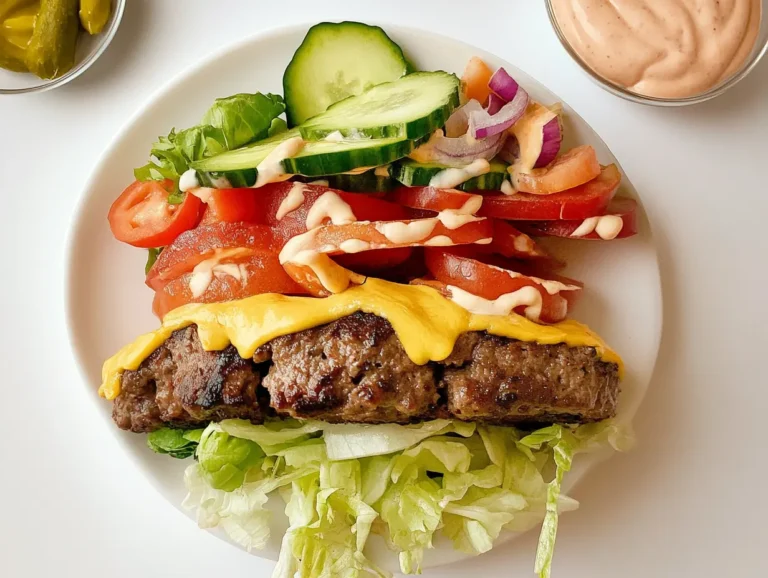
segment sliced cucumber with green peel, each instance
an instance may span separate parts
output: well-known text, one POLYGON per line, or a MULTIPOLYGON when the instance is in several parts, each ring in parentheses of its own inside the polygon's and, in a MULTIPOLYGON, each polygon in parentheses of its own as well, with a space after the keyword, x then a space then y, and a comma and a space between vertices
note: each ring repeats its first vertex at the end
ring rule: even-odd
POLYGON ((296 126, 324 111, 333 104, 350 96, 358 95, 376 85, 398 79, 411 70, 399 46, 391 40, 381 28, 356 22, 322 23, 312 26, 284 72, 283 83, 288 122, 290 126, 296 126))
POLYGON ((454 75, 439 71, 413 73, 394 81, 378 85, 357 96, 352 96, 333 105, 326 111, 308 120, 298 128, 305 139, 313 141, 321 139, 338 130, 343 136, 353 138, 365 137, 380 138, 398 137, 412 140, 419 139, 442 127, 459 103, 459 79, 454 75))
MULTIPOLYGON (((364 167, 373 167, 387 164, 406 156, 422 141, 413 141, 401 138, 387 138, 385 139, 361 139, 340 141, 323 141, 307 142, 301 152, 295 156, 281 161, 286 173, 317 177, 347 172, 364 167)), ((299 134, 295 129, 249 146, 192 163, 192 167, 199 171, 210 173, 224 173, 228 175, 230 171, 243 171, 247 169, 254 169, 282 142, 299 134)))
MULTIPOLYGON (((450 167, 438 164, 426 164, 406 159, 391 164, 389 171, 391 177, 406 186, 428 186, 432 178, 440 172, 450 167)), ((508 177, 507 164, 502 161, 494 159, 490 163, 490 172, 470 179, 455 188, 465 191, 484 190, 500 190, 503 180, 508 177)))
POLYGON ((253 169, 223 172, 210 172, 198 171, 197 174, 200 185, 205 187, 222 188, 222 177, 228 180, 223 182, 225 187, 227 182, 231 188, 240 188, 252 186, 256 180, 256 171, 253 169))
POLYGON ((330 175, 326 177, 330 187, 344 191, 351 192, 369 193, 376 192, 388 192, 398 186, 398 182, 387 176, 380 176, 375 174, 375 168, 360 174, 342 174, 330 175))
POLYGON ((235 171, 249 169, 255 169, 275 147, 286 140, 300 135, 298 130, 294 129, 257 142, 253 144, 194 162, 190 165, 196 170, 210 173, 235 171))
POLYGON ((373 167, 390 163, 406 156, 416 147, 416 142, 401 138, 386 138, 382 139, 372 139, 350 140, 340 142, 322 141, 308 142, 300 153, 294 157, 283 160, 283 165, 287 173, 316 177, 338 174, 364 167, 373 167))

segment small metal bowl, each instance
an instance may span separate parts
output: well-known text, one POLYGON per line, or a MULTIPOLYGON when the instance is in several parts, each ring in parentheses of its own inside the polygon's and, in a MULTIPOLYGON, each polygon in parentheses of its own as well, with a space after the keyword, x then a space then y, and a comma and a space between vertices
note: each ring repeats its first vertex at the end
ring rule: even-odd
POLYGON ((112 10, 109 20, 102 31, 98 34, 93 36, 84 31, 80 32, 76 51, 75 64, 72 69, 60 77, 52 79, 41 79, 30 73, 21 73, 0 69, 0 94, 21 94, 47 91, 63 85, 77 77, 93 64, 105 50, 112 40, 118 28, 122 18, 125 6, 125 0, 112 0, 112 10))
POLYGON ((753 50, 740 69, 731 76, 717 85, 702 93, 693 96, 680 98, 660 98, 639 94, 606 79, 596 73, 574 50, 564 35, 557 21, 551 0, 546 0, 546 5, 549 18, 553 28, 563 47, 573 59, 590 77, 597 84, 608 92, 627 100, 646 105, 670 107, 682 106, 700 103, 710 100, 724 93, 748 75, 755 67, 768 50, 768 0, 762 0, 762 12, 760 26, 757 39, 753 50))

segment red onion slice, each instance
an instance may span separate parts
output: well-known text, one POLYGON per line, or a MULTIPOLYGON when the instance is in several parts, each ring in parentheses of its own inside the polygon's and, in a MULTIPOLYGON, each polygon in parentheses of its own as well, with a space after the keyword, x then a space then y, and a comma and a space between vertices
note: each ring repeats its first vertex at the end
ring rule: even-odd
POLYGON ((521 87, 519 87, 513 99, 502 107, 496 114, 492 115, 485 110, 477 111, 472 111, 469 115, 469 127, 468 131, 475 139, 483 139, 505 131, 515 123, 525 113, 529 99, 527 92, 521 87))
POLYGON ((502 132, 480 140, 473 138, 469 133, 458 137, 451 138, 443 135, 442 131, 437 131, 428 142, 414 150, 409 156, 418 162, 425 163, 437 163, 449 166, 463 166, 481 158, 489 160, 496 156, 506 140, 507 133, 502 132))
POLYGON ((491 91, 503 99, 504 101, 509 102, 513 100, 517 94, 520 85, 501 67, 492 76, 488 85, 491 91))
POLYGON ((562 126, 558 115, 543 126, 543 139, 541 152, 534 166, 536 168, 547 166, 556 158, 559 152, 563 137, 562 132, 562 126))
POLYGON ((445 135, 450 138, 459 137, 467 133, 469 123, 469 114, 476 111, 483 111, 482 105, 476 100, 472 99, 454 111, 446 123, 445 128, 445 135))
POLYGON ((500 111, 502 107, 506 104, 506 101, 497 95, 492 92, 489 96, 488 106, 487 104, 486 110, 490 115, 494 115, 500 111))

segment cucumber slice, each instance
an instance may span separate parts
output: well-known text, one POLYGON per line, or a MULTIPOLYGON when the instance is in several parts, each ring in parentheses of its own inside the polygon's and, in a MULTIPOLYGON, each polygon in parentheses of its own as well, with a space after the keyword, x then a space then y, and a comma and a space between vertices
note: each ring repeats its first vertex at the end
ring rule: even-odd
POLYGON ((345 174, 329 175, 327 178, 330 187, 344 191, 351 192, 369 193, 376 192, 387 192, 394 189, 398 184, 395 180, 389 177, 375 175, 375 168, 360 174, 345 174))
MULTIPOLYGON (((418 163, 409 159, 404 159, 391 165, 389 172, 391 176, 402 184, 408 186, 428 186, 432 178, 441 171, 449 167, 443 165, 418 163)), ((499 160, 495 159, 490 162, 490 171, 482 176, 474 177, 458 186, 457 189, 465 191, 484 190, 500 190, 503 180, 508 177, 507 164, 499 160)))
POLYGON ((320 140, 329 134, 339 130, 345 137, 357 138, 361 136, 377 138, 398 137, 412 140, 421 138, 442 127, 459 103, 459 79, 454 75, 439 71, 435 72, 417 72, 388 83, 378 85, 357 96, 350 97, 333 105, 326 111, 310 119, 298 128, 305 140, 320 140))
POLYGON ((356 22, 326 23, 315 24, 308 32, 285 71, 283 81, 287 118, 290 126, 295 126, 324 111, 333 104, 350 96, 358 95, 373 86, 400 78, 409 71, 409 66, 399 46, 393 42, 381 28, 356 22))
POLYGON ((197 174, 199 183, 205 187, 222 188, 221 177, 226 178, 231 188, 242 188, 252 186, 256 180, 256 171, 253 169, 246 170, 222 172, 208 172, 198 171, 197 174))
POLYGON ((192 168, 200 172, 222 172, 237 171, 247 169, 255 169, 274 148, 287 139, 299 136, 299 131, 295 129, 280 133, 274 136, 243 147, 191 163, 192 168))
POLYGON ((320 141, 308 142, 298 155, 284 160, 283 165, 288 173, 316 177, 341 173, 364 167, 373 167, 390 163, 406 156, 417 146, 417 142, 401 138, 384 138, 382 139, 373 139, 351 140, 339 142, 320 141))
MULTIPOLYGON (((399 138, 387 138, 385 139, 367 139, 347 140, 339 142, 329 141, 308 142, 300 153, 294 157, 283 160, 282 165, 287 173, 316 177, 347 172, 363 167, 374 167, 390 163, 407 155, 422 142, 399 138)), ((299 131, 294 129, 247 147, 238 149, 192 163, 192 167, 199 171, 210 173, 224 173, 228 175, 230 171, 242 171, 248 169, 256 169, 273 149, 286 139, 297 136, 299 131)))

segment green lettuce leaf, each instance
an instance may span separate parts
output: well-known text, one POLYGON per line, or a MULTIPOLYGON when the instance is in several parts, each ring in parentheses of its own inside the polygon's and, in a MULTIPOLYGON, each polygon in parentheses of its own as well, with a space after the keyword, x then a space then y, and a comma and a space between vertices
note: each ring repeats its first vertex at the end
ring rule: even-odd
POLYGON ((221 143, 227 151, 234 149, 256 140, 266 138, 274 120, 285 110, 285 103, 279 95, 255 93, 257 94, 237 94, 229 97, 217 99, 203 117, 201 124, 206 125, 220 129, 222 137, 221 143))
POLYGON ((269 522, 270 514, 264 507, 268 500, 267 494, 257 485, 244 485, 230 492, 213 488, 199 463, 188 467, 185 473, 185 484, 188 494, 183 503, 184 507, 188 509, 196 508, 198 526, 205 529, 218 527, 222 528, 233 541, 248 550, 255 549, 262 549, 266 544, 270 534, 269 522))
POLYGON ((405 574, 420 573, 424 550, 432 547, 432 538, 441 521, 443 508, 440 503, 440 484, 425 474, 419 474, 416 478, 402 476, 398 482, 393 484, 387 489, 376 508, 388 530, 388 540, 391 546, 398 551, 401 570, 405 574))
POLYGON ((286 444, 299 444, 322 431, 323 426, 320 422, 289 420, 270 421, 262 425, 255 425, 245 420, 230 419, 219 422, 219 428, 230 435, 255 442, 266 450, 273 447, 277 451, 286 444))
MULTIPOLYGON (((579 504, 561 493, 563 480, 576 453, 628 447, 629 429, 609 421, 576 428, 553 426, 525 433, 510 427, 482 426, 440 419, 410 426, 389 425, 383 426, 331 425, 318 422, 272 421, 257 426, 242 420, 227 420, 189 434, 189 443, 199 440, 197 455, 199 462, 188 469, 185 477, 189 493, 184 505, 197 508, 198 523, 204 527, 221 527, 233 540, 247 548, 262 547, 269 535, 269 516, 264 506, 270 493, 278 491, 285 501, 285 511, 290 523, 274 576, 278 578, 301 576, 305 578, 387 576, 363 554, 368 536, 375 529, 397 553, 403 573, 420 573, 425 550, 432 547, 435 531, 442 531, 459 550, 475 553, 487 552, 504 531, 525 530, 543 521, 534 570, 543 578, 550 576, 559 513, 575 508, 579 504)), ((185 447, 180 440, 165 442, 167 448, 185 447)))
POLYGON ((174 143, 176 149, 187 163, 219 154, 228 150, 224 142, 225 139, 223 131, 219 128, 209 125, 202 125, 179 131, 175 136, 174 143))
POLYGON ((311 467, 297 468, 284 468, 279 464, 265 470, 258 467, 251 468, 241 486, 229 491, 214 488, 210 482, 210 477, 201 464, 195 464, 186 469, 185 476, 185 483, 188 493, 182 505, 187 509, 196 508, 198 525, 202 528, 221 527, 233 541, 248 550, 261 549, 265 546, 270 534, 269 522, 271 514, 265 508, 270 493, 284 486, 292 484, 308 476, 317 475, 317 470, 311 467))
POLYGON ((384 494, 391 483, 391 474, 396 458, 391 456, 374 456, 360 459, 361 469, 361 495, 363 500, 368 504, 373 504, 379 501, 384 494))
MULTIPOLYGON (((141 181, 171 179, 175 184, 176 189, 169 198, 170 203, 180 203, 184 197, 178 190, 178 182, 181 175, 189 169, 190 163, 266 138, 273 126, 273 122, 285 109, 282 97, 271 94, 239 94, 217 100, 205 114, 200 124, 180 131, 173 130, 166 136, 160 136, 150 151, 150 162, 134 171, 135 178, 141 181)), ((273 130, 279 130, 279 122, 273 130)))
POLYGON ((487 489, 501 487, 503 479, 503 473, 502 468, 495 464, 492 464, 483 469, 470 471, 462 473, 448 473, 443 476, 443 483, 442 502, 444 506, 450 502, 462 499, 470 488, 474 487, 487 489))
POLYGON ((231 436, 225 432, 216 424, 211 424, 206 428, 201 437, 197 452, 201 473, 209 483, 212 488, 227 491, 232 491, 243 485, 246 473, 250 468, 263 461, 265 454, 257 444, 249 440, 231 436))
POLYGON ((455 433, 464 437, 472 436, 476 426, 472 423, 440 419, 422 423, 403 426, 395 424, 369 425, 339 424, 325 424, 323 434, 330 459, 339 460, 390 454, 412 447, 428 437, 448 433, 455 433))
POLYGON ((558 524, 558 505, 564 473, 571 469, 574 450, 578 443, 576 438, 571 431, 559 425, 554 425, 536 431, 520 440, 519 445, 534 450, 539 450, 546 444, 553 453, 556 466, 555 478, 548 484, 546 504, 546 512, 540 535, 534 571, 542 578, 549 578, 550 575, 558 524))
POLYGON ((378 513, 361 499, 361 465, 356 459, 342 462, 327 462, 322 464, 319 474, 293 482, 285 510, 291 524, 284 538, 278 563, 273 574, 273 578, 291 578, 298 576, 310 578, 340 576, 351 578, 363 576, 389 576, 370 562, 362 553, 373 523, 378 513))
POLYGON ((397 482, 401 476, 410 474, 410 478, 417 478, 420 471, 444 474, 458 472, 468 472, 471 461, 471 455, 467 447, 462 443, 443 438, 435 438, 427 440, 408 450, 396 457, 391 474, 392 481, 397 482))
POLYGON ((149 248, 148 253, 147 260, 145 266, 145 275, 149 273, 149 271, 156 261, 158 257, 162 251, 162 247, 158 248, 149 248))
POLYGON ((268 137, 272 137, 282 133, 287 132, 288 128, 287 123, 284 119, 278 117, 273 119, 270 127, 268 131, 268 137))
POLYGON ((635 442, 635 438, 631 425, 618 423, 614 420, 610 419, 579 426, 573 433, 577 443, 575 451, 579 453, 585 452, 598 451, 609 446, 615 450, 624 452, 631 450, 635 442))
POLYGON ((297 468, 312 465, 319 467, 319 465, 328 461, 325 446, 321 438, 311 438, 305 441, 300 442, 295 445, 288 443, 281 446, 263 446, 264 451, 269 455, 283 458, 286 466, 297 468))
POLYGON ((444 509, 444 522, 443 531, 453 542, 456 548, 467 553, 483 553, 489 551, 505 526, 512 522, 516 513, 527 507, 527 502, 521 495, 498 487, 486 488, 471 486, 461 499, 447 503, 444 509))
POLYGON ((162 428, 147 435, 147 443, 150 448, 157 453, 162 454, 166 454, 178 459, 184 459, 190 457, 194 454, 203 431, 202 429, 192 430, 186 430, 167 428, 162 428))

